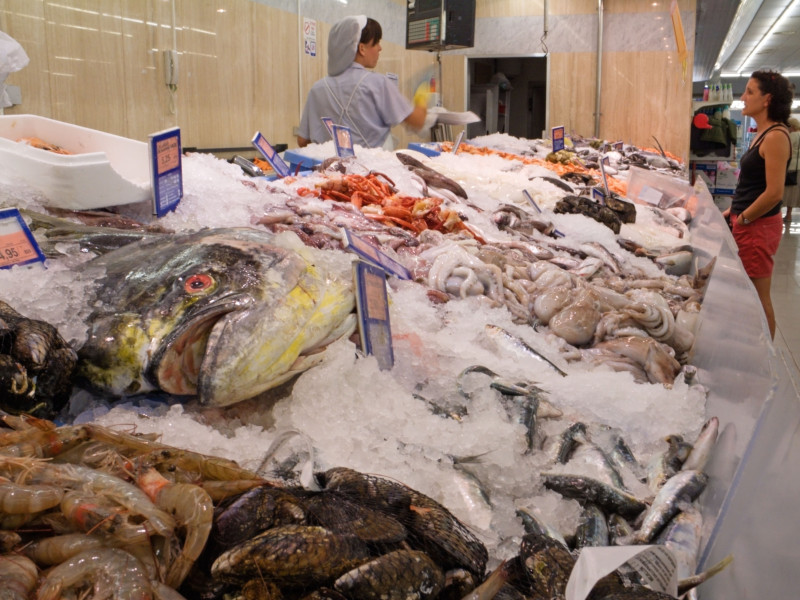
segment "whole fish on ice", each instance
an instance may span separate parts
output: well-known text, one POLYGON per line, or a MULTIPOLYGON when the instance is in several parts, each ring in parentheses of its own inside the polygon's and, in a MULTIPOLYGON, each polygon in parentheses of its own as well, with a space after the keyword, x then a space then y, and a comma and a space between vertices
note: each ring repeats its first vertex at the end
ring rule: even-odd
POLYGON ((304 246, 293 233, 275 234, 248 228, 206 229, 193 233, 160 237, 129 244, 92 261, 106 269, 95 294, 88 339, 80 350, 78 372, 95 389, 118 396, 159 389, 174 395, 198 396, 203 404, 222 406, 250 398, 289 379, 313 364, 312 354, 331 341, 354 331, 354 298, 349 257, 338 253, 322 252, 304 246))

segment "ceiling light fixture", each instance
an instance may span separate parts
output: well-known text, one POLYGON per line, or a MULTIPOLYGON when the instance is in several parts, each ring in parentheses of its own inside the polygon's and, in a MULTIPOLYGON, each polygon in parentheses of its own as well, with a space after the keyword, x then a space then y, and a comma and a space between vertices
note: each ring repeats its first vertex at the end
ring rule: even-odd
POLYGON ((791 10, 800 0, 794 0, 787 3, 779 16, 772 25, 767 32, 753 49, 746 57, 737 70, 740 72, 744 71, 751 57, 758 52, 758 51, 772 35, 773 33, 790 15, 791 10))

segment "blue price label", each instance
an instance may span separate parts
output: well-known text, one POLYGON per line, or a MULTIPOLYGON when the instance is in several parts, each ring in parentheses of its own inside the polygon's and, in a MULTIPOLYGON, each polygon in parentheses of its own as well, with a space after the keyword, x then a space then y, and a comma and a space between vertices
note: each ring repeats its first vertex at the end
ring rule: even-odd
MULTIPOLYGON (((541 209, 527 190, 523 190, 523 194, 524 196, 536 211, 540 215, 543 211, 541 209)), ((553 229, 553 234, 557 237, 565 237, 565 234, 557 229, 553 229)))
POLYGON ((459 134, 453 146, 452 152, 453 154, 457 154, 465 133, 463 129, 459 134))
POLYGON ((251 141, 252 145, 256 148, 270 165, 279 177, 285 177, 291 174, 289 166, 278 154, 274 148, 263 136, 260 132, 256 133, 251 141))
POLYGON ((608 164, 607 157, 604 157, 604 159, 600 161, 600 168, 602 175, 604 191, 606 197, 610 197, 610 193, 607 179, 607 175, 605 169, 605 165, 608 164))
POLYGON ((605 197, 606 197, 604 192, 598 188, 592 188, 592 195, 593 199, 602 205, 605 205, 605 197))
POLYGON ((558 126, 552 128, 551 132, 553 152, 557 152, 565 148, 565 126, 558 126))
POLYGON ((0 210, 0 268, 8 268, 19 265, 23 265, 35 262, 45 262, 45 257, 17 208, 0 210))
POLYGON ((351 157, 355 156, 354 148, 350 129, 348 127, 339 125, 333 125, 333 137, 337 156, 341 158, 351 157))
POLYGON ((382 370, 391 369, 394 361, 385 277, 385 271, 379 267, 362 261, 357 261, 354 265, 354 271, 356 290, 356 300, 362 349, 366 354, 375 356, 382 370))
POLYGON ((401 264, 383 252, 377 247, 365 239, 355 234, 348 229, 344 229, 345 238, 344 241, 344 247, 351 250, 360 257, 382 268, 389 273, 406 280, 411 280, 411 273, 401 264))
POLYGON ((527 190, 523 190, 523 194, 528 201, 537 212, 537 213, 541 213, 542 211, 541 209, 527 190))
POLYGON ((180 133, 180 128, 173 128, 149 135, 149 151, 151 167, 151 179, 153 194, 153 213, 160 217, 175 209, 183 197, 182 156, 180 133))
POLYGON ((334 136, 334 128, 333 130, 334 123, 332 118, 328 117, 322 117, 321 120, 325 126, 328 131, 332 139, 334 136))
POLYGON ((624 145, 623 141, 618 141, 613 143, 613 149, 616 151, 622 151, 624 146, 624 145))

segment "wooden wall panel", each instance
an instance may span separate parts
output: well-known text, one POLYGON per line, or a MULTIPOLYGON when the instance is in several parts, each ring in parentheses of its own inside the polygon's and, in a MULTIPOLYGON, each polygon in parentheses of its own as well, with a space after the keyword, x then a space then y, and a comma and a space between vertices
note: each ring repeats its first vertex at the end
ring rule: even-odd
POLYGON ((555 53, 550 56, 549 107, 549 115, 550 127, 563 125, 568 134, 576 133, 585 136, 593 136, 596 78, 596 54, 588 53, 555 53))
MULTIPOLYGON (((639 146, 655 147, 654 135, 665 149, 688 160, 691 107, 691 76, 684 80, 681 68, 671 52, 615 53, 605 53, 603 61, 603 92, 601 96, 601 137, 612 138, 616 137, 639 146)), ((690 74, 693 66, 690 60, 687 69, 690 74)))
POLYGON ((94 128, 106 131, 125 130, 125 106, 126 86, 130 85, 123 67, 123 44, 120 0, 101 2, 95 0, 84 0, 66 4, 46 3, 44 10, 53 118, 72 123, 94 122, 94 128))
POLYGON ((134 139, 145 140, 149 134, 179 125, 177 111, 176 98, 165 85, 163 51, 173 47, 171 5, 157 0, 123 0, 121 5, 123 41, 123 67, 126 80, 124 108, 124 123, 121 135, 134 139))
POLYGON ((281 43, 287 37, 292 40, 299 39, 300 27, 297 15, 254 4, 256 8, 253 24, 253 53, 256 58, 254 65, 255 84, 254 95, 248 113, 251 117, 251 129, 246 140, 251 139, 254 132, 258 130, 275 143, 285 143, 295 147, 296 142, 293 130, 299 123, 301 106, 298 100, 299 62, 298 43, 281 43), (262 49, 268 40, 268 49, 262 49))
MULTIPOLYGON (((203 148, 226 146, 246 146, 252 134, 249 128, 255 77, 256 57, 253 53, 253 4, 234 0, 181 0, 178 4, 178 47, 180 51, 180 79, 177 92, 178 117, 182 130, 184 144, 203 148)), ((263 66, 270 65, 271 56, 262 56, 263 66)), ((261 51, 271 55, 269 45, 261 51)))
MULTIPOLYGON (((172 96, 163 81, 163 50, 173 47, 172 3, 159 0, 62 0, 55 4, 40 0, 0 0, 0 27, 21 43, 32 60, 27 68, 10 76, 7 83, 22 87, 23 104, 5 112, 38 114, 137 139, 170 126, 181 125, 184 145, 202 147, 246 146, 257 129, 275 143, 295 144, 294 134, 309 87, 326 73, 328 24, 317 20, 317 57, 302 53, 302 17, 250 0, 176 0, 177 46, 180 53, 180 82, 172 96)), ((650 146, 652 134, 679 156, 688 145, 691 84, 683 81, 670 52, 605 52, 603 63, 601 136, 650 146)), ((550 52, 549 125, 562 125, 581 135, 593 135, 596 60, 594 52, 550 52)), ((402 92, 409 97, 426 72, 437 72, 434 53, 406 51, 402 45, 385 42, 377 71, 398 73, 402 92)), ((440 86, 445 107, 465 111, 465 54, 442 53, 444 76, 440 86)), ((477 0, 478 19, 543 15, 543 0, 477 0)), ((637 0, 605 0, 605 13, 621 19, 626 13, 668 11, 668 0, 659 0, 659 6, 637 0)), ((553 0, 547 4, 551 15, 595 15, 596 0, 553 0)), ((392 130, 400 145, 424 139, 400 126, 392 130)), ((678 0, 681 10, 695 12, 696 0, 678 0)))

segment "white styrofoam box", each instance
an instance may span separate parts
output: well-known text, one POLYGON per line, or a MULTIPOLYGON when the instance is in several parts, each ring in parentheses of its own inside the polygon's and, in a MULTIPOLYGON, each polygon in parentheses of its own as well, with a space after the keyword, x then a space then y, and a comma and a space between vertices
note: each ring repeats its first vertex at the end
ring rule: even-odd
POLYGON ((152 197, 148 148, 147 143, 35 115, 0 115, 0 164, 44 194, 49 206, 77 210, 85 210, 145 201, 152 197), (63 148, 73 154, 63 155, 33 147, 17 139, 35 137, 63 148))

